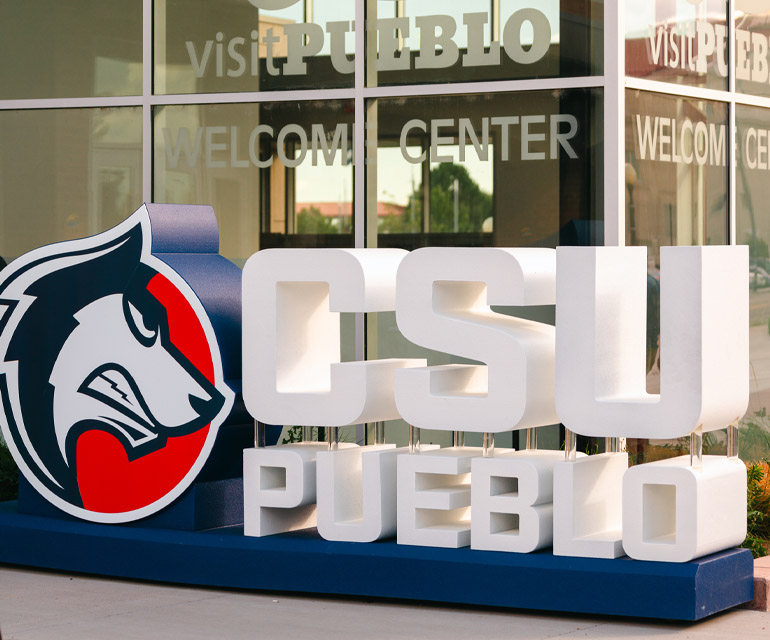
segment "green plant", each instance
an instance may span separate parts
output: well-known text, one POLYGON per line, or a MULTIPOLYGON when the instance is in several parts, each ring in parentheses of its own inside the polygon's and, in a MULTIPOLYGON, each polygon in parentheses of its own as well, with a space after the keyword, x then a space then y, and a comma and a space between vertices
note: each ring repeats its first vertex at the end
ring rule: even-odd
POLYGON ((287 429, 283 438, 280 444, 286 444, 297 443, 302 441, 302 426, 292 426, 287 429))
POLYGON ((770 257, 770 251, 767 242, 762 238, 754 233, 747 234, 745 244, 749 245, 749 255, 753 258, 766 258, 770 257))
POLYGON ((599 446, 598 442, 588 442, 585 447, 585 451, 586 455, 595 455, 599 454, 599 446))
MULTIPOLYGON (((586 438, 578 437, 576 445, 576 450, 584 452, 588 456, 600 454, 599 440, 595 438, 586 438)), ((561 440, 559 451, 564 451, 566 444, 564 440, 561 440)))
POLYGON ((755 558, 761 557, 770 554, 770 465, 765 461, 747 463, 747 538, 741 546, 750 550, 755 558))
MULTIPOLYGON (((295 426, 288 427, 284 432, 281 444, 288 444, 303 442, 303 426, 295 426)), ((325 441, 329 434, 327 429, 323 427, 311 427, 310 439, 316 441, 325 441)), ((339 434, 339 442, 355 442, 355 435, 342 428, 339 434)))
POLYGON ((742 419, 740 424, 738 441, 740 458, 747 461, 758 461, 766 459, 770 450, 770 418, 767 414, 767 409, 763 408, 742 419))
POLYGON ((324 216, 317 207, 312 206, 309 208, 303 208, 297 215, 297 234, 332 234, 349 233, 351 230, 350 226, 351 222, 350 216, 340 218, 331 218, 324 216))
MULTIPOLYGON (((493 216, 493 199, 490 193, 485 192, 463 164, 444 162, 433 167, 430 172, 429 209, 429 230, 434 233, 450 233, 456 231, 463 233, 481 232, 485 220, 493 216), (455 214, 457 218, 457 226, 455 229, 455 214), (455 194, 457 197, 457 205, 455 208, 455 194), (454 191, 457 184, 457 195, 454 191)), ((415 188, 403 213, 393 213, 383 217, 378 226, 379 233, 417 233, 422 231, 425 206, 424 184, 421 184, 415 188)))
POLYGON ((6 444, 0 438, 0 502, 11 500, 15 500, 18 496, 18 469, 6 444))

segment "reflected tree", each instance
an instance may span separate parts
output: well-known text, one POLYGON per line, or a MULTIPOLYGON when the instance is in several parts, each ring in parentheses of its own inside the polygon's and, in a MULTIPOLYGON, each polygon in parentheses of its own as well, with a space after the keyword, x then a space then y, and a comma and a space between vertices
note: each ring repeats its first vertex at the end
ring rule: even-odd
MULTIPOLYGON (((492 195, 482 190, 463 164, 440 163, 430 171, 430 221, 429 230, 434 233, 469 232, 482 232, 482 222, 493 215, 493 202, 492 195)), ((379 233, 418 233, 422 230, 423 210, 423 188, 421 184, 412 194, 403 214, 393 214, 386 216, 379 222, 379 233)))
POLYGON ((308 208, 304 208, 297 214, 296 227, 298 234, 312 234, 316 235, 327 234, 331 234, 350 233, 350 217, 348 216, 341 219, 337 217, 332 218, 323 215, 317 207, 312 206, 308 208))

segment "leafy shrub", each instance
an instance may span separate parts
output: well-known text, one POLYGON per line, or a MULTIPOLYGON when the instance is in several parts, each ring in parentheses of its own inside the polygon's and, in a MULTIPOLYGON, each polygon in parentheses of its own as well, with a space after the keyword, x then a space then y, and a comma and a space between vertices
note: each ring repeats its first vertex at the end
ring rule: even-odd
POLYGON ((766 460, 758 462, 747 463, 747 537, 741 547, 750 549, 755 558, 761 557, 770 554, 770 466, 766 460))
POLYGON ((302 441, 302 426, 291 426, 284 431, 284 436, 282 440, 281 444, 285 444, 298 443, 302 441))
POLYGON ((741 459, 748 461, 758 461, 766 459, 770 450, 770 416, 767 415, 767 411, 765 407, 744 417, 741 421, 739 431, 739 451, 741 459))

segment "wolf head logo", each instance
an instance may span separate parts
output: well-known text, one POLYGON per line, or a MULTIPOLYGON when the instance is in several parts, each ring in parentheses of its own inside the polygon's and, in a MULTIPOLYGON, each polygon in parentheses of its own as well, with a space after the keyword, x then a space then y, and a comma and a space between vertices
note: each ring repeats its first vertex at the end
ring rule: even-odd
POLYGON ((119 226, 101 235, 40 248, 24 255, 3 271, 0 281, 0 421, 4 436, 23 474, 44 497, 68 513, 98 522, 122 522, 145 517, 167 505, 187 488, 205 462, 219 426, 232 408, 233 394, 224 383, 217 341, 203 307, 189 286, 173 269, 151 255, 151 223, 144 207, 119 226))

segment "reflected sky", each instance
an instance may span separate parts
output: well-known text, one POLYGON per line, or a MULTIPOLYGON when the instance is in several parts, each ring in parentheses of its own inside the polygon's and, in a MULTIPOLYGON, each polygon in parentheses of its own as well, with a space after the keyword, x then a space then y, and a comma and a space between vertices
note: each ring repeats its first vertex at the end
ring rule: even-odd
MULTIPOLYGON (((691 23, 697 18, 706 18, 708 14, 707 7, 710 3, 713 15, 714 4, 704 0, 658 0, 657 4, 653 2, 640 2, 636 0, 626 0, 625 13, 625 37, 639 38, 649 36, 649 27, 667 20, 675 20, 680 23, 691 23)), ((724 21, 726 13, 726 3, 724 3, 714 20, 724 21)), ((760 0, 764 7, 763 11, 767 10, 767 0, 760 0)))

